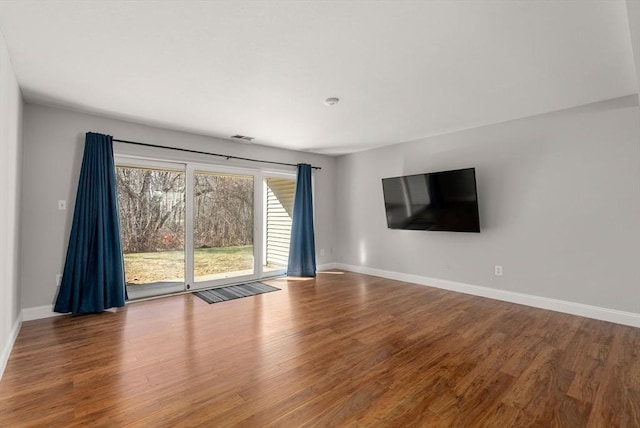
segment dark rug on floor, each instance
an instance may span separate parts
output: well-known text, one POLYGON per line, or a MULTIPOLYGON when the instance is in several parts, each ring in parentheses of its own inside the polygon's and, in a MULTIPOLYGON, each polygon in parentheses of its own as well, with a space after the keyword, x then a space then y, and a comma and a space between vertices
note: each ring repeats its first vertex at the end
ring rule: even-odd
POLYGON ((260 282, 252 282, 243 284, 211 289, 192 293, 210 304, 245 297, 281 290, 279 288, 273 287, 260 282))

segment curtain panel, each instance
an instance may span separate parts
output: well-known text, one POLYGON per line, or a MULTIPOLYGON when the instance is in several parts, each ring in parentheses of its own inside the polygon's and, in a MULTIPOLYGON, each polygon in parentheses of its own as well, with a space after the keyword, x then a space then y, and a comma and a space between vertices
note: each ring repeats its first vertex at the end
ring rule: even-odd
POLYGON ((314 234, 313 211, 312 182, 312 169, 311 165, 305 164, 298 164, 297 169, 297 176, 294 200, 293 216, 287 274, 288 276, 305 277, 316 277, 315 239, 314 234))
POLYGON ((107 135, 92 133, 86 133, 84 153, 77 192, 73 220, 61 285, 54 308, 55 312, 76 314, 101 312, 108 308, 125 306, 126 293, 118 216, 116 181, 112 137, 107 135))

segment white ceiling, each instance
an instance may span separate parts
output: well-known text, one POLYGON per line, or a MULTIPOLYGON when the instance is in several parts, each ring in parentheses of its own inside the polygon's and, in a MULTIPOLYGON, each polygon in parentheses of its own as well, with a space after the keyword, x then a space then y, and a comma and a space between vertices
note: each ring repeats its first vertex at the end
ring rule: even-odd
POLYGON ((223 138, 236 134, 252 136, 258 144, 329 154, 347 153, 638 93, 627 9, 624 1, 218 1, 57 1, 0 0, 0 25, 25 99, 223 138), (339 104, 329 108, 322 102, 331 95, 342 98, 339 104))

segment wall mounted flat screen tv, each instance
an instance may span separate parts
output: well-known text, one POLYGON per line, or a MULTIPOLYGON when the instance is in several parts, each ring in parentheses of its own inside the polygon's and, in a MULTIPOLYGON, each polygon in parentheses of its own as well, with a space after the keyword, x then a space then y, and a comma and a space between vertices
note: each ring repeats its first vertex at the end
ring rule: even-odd
POLYGON ((475 171, 475 167, 457 170, 445 171, 382 179, 383 191, 388 228, 395 229, 468 232, 480 232, 475 171))

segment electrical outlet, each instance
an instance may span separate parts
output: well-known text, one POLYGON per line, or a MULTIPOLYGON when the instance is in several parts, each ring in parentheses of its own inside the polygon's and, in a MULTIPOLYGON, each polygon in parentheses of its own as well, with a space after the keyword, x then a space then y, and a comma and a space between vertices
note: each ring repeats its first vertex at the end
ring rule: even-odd
POLYGON ((62 274, 57 274, 56 277, 56 286, 60 287, 62 280, 62 274))
POLYGON ((494 270, 496 276, 502 276, 503 274, 503 267, 500 265, 495 265, 494 270))
POLYGON ((325 255, 325 251, 324 248, 321 248, 320 251, 320 256, 324 256, 325 255))
POLYGON ((66 210, 67 208, 67 201, 65 200, 58 200, 58 210, 66 210))

